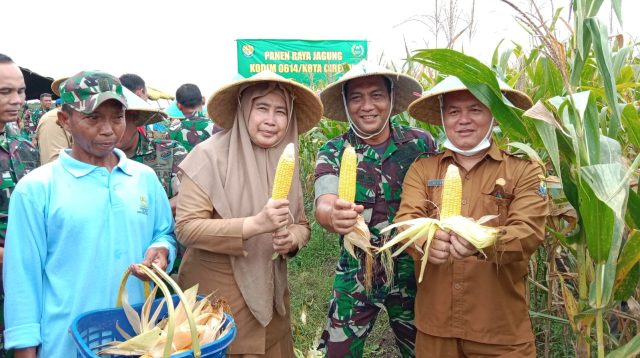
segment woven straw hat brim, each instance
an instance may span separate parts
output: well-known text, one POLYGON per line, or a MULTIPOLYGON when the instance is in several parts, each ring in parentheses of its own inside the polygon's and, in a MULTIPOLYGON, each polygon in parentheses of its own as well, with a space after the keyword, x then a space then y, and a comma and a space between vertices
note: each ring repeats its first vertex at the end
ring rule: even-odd
POLYGON ((343 84, 352 79, 383 75, 392 81, 394 94, 392 115, 404 112, 407 108, 409 104, 419 97, 422 92, 422 88, 418 81, 407 75, 397 73, 389 71, 379 71, 347 76, 346 74, 337 81, 329 85, 320 93, 320 97, 324 106, 324 117, 331 119, 346 122, 347 120, 342 94, 343 84))
MULTIPOLYGON (((144 126, 162 121, 168 118, 167 114, 162 110, 154 108, 125 87, 123 87, 123 92, 127 99, 128 105, 126 112, 139 112, 139 118, 136 122, 136 127, 144 126)), ((52 82, 51 87, 52 91, 60 98, 60 93, 59 88, 61 83, 68 79, 70 77, 63 77, 57 79, 52 82)))
POLYGON ((69 78, 70 77, 63 77, 54 80, 51 85, 51 89, 54 94, 59 97, 60 97, 60 93, 59 88, 60 84, 69 78))
MULTIPOLYGON (((408 108, 408 112, 413 118, 435 125, 442 125, 441 117, 439 96, 443 94, 465 90, 469 90, 458 80, 459 84, 452 81, 450 85, 436 86, 427 92, 420 98, 411 103, 408 108)), ((501 83, 501 91, 505 96, 514 106, 524 110, 530 109, 533 105, 532 100, 524 93, 506 86, 505 84, 501 83)))
POLYGON ((249 78, 240 80, 223 87, 210 96, 207 105, 207 111, 210 118, 221 127, 225 129, 231 128, 235 119, 238 103, 238 97, 240 89, 245 85, 256 84, 266 82, 276 82, 280 83, 294 95, 293 108, 297 121, 298 134, 304 133, 311 129, 320 121, 323 111, 323 107, 319 97, 315 93, 305 86, 294 81, 286 79, 274 73, 267 73, 261 72, 249 78))

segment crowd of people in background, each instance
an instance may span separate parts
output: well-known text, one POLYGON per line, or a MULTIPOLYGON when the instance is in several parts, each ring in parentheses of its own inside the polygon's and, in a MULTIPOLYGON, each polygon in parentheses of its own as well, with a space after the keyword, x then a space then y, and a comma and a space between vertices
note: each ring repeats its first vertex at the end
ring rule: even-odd
MULTIPOLYGON (((207 99, 195 84, 186 83, 176 90, 176 100, 163 110, 148 103, 146 82, 136 74, 115 75, 99 71, 83 71, 52 81, 51 92, 41 94, 38 108, 25 105, 25 83, 19 68, 8 56, 0 54, 0 234, 0 256, 3 272, 2 354, 18 357, 76 357, 76 348, 68 333, 70 322, 82 312, 115 306, 120 276, 128 269, 142 280, 149 279, 135 264, 156 264, 175 275, 182 289, 199 283, 199 295, 214 293, 228 301, 238 333, 226 352, 229 357, 294 357, 287 265, 312 237, 305 206, 300 173, 298 136, 316 126, 322 117, 349 123, 349 130, 324 144, 316 155, 313 215, 323 229, 340 235, 340 252, 327 311, 326 323, 317 348, 328 357, 362 357, 365 342, 381 309, 386 309, 399 354, 405 357, 484 356, 535 357, 536 351, 526 303, 525 286, 529 257, 543 241, 549 199, 538 177, 543 174, 537 165, 500 150, 490 135, 497 124, 490 110, 453 76, 423 94, 418 80, 363 60, 317 94, 304 85, 267 71, 230 82, 207 99), (421 217, 437 218, 444 174, 449 163, 459 166, 463 180, 462 215, 476 219, 486 215, 497 215, 488 225, 502 228, 505 234, 499 244, 481 253, 463 237, 438 229, 429 249, 425 280, 418 284, 416 276, 421 257, 414 248, 393 258, 347 249, 347 237, 362 219, 370 230, 370 246, 380 248, 389 237, 379 232, 394 222, 421 217), (278 160, 289 142, 294 144, 296 162, 288 199, 271 199, 278 160), (338 196, 342 155, 350 145, 358 157, 355 203, 338 196), (426 130, 396 123, 392 116, 408 111, 416 120, 443 127, 447 141, 437 144, 426 130)), ((504 100, 525 110, 533 104, 525 94, 503 85, 504 100)), ((142 282, 129 280, 127 287, 131 304, 145 300, 142 282)))

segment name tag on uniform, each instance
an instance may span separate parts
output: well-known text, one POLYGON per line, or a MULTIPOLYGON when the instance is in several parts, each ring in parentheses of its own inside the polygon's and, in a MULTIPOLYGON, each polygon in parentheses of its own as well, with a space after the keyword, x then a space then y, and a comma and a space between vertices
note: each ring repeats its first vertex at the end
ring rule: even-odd
POLYGON ((428 179, 427 182, 427 186, 430 187, 439 187, 443 185, 443 179, 428 179))

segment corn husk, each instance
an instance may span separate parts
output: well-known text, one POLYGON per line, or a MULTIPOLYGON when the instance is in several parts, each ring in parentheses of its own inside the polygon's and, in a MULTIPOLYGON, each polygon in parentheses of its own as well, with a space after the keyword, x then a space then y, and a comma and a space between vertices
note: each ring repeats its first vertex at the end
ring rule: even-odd
POLYGON ((370 291, 372 287, 374 259, 373 251, 375 248, 370 242, 370 233, 367 225, 362 216, 358 215, 356 224, 351 232, 345 235, 344 234, 343 242, 345 249, 349 254, 357 260, 359 260, 355 252, 356 247, 362 250, 366 254, 364 260, 364 285, 366 290, 370 291))
POLYGON ((481 218, 476 222, 472 219, 461 216, 451 216, 441 220, 430 218, 419 218, 393 224, 388 226, 381 231, 381 233, 388 232, 395 228, 406 227, 406 229, 394 237, 379 249, 378 253, 390 250, 396 245, 403 244, 391 256, 395 256, 404 251, 413 244, 418 251, 422 253, 421 266, 419 277, 419 282, 421 282, 428 262, 428 251, 435 234, 438 229, 451 233, 452 232, 468 241, 470 243, 484 255, 483 249, 492 246, 504 234, 504 230, 498 228, 481 225, 497 216, 489 215, 481 218), (424 242, 418 245, 419 240, 424 242))
MULTIPOLYGON (((231 327, 229 323, 223 330, 222 326, 225 321, 224 313, 229 310, 225 300, 216 299, 213 304, 209 301, 210 295, 197 302, 198 284, 183 292, 177 291, 180 301, 175 309, 168 305, 170 318, 158 321, 158 317, 163 305, 167 304, 166 299, 162 300, 152 314, 151 309, 157 290, 157 286, 147 298, 139 315, 129 304, 126 289, 122 290, 121 298, 126 317, 137 335, 131 336, 122 330, 116 322, 116 328, 126 340, 124 342, 114 341, 101 346, 98 355, 113 354, 129 356, 162 357, 175 353, 189 350, 214 341, 228 332, 231 327), (195 334, 191 331, 192 326, 195 330, 195 334), (166 344, 170 338, 170 345, 166 344), (188 315, 187 310, 193 314, 188 315)), ((144 271, 158 283, 159 277, 146 267, 144 271)), ((170 294, 165 286, 159 286, 166 298, 170 294)), ((158 273, 167 281, 172 279, 163 271, 158 273)), ((174 281, 170 281, 171 285, 177 287, 174 281)))

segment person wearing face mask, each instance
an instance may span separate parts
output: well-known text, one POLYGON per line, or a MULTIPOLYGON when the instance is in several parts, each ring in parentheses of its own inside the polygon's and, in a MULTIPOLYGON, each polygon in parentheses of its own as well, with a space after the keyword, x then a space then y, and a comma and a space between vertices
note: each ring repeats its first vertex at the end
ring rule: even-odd
MULTIPOLYGON (((547 192, 542 170, 538 164, 512 155, 500 149, 491 138, 492 129, 496 124, 490 109, 474 96, 458 78, 450 76, 439 83, 410 105, 408 110, 411 116, 444 127, 447 138, 444 152, 432 157, 418 160, 410 168, 405 178, 401 203, 395 223, 421 217, 438 218, 444 176, 449 165, 457 165, 462 179, 462 215, 476 220, 485 215, 496 215, 486 225, 503 229, 505 233, 498 243, 480 253, 462 237, 438 230, 428 252, 428 263, 416 297, 417 357, 482 356, 536 357, 535 343, 528 311, 526 291, 529 259, 544 239, 546 217, 549 213, 547 192)), ((528 96, 498 81, 503 95, 513 106, 528 110, 533 104, 528 96)), ((422 259, 414 247, 409 251, 417 260, 422 259)), ((415 246, 422 247, 426 239, 419 239, 415 246)))
POLYGON ((322 116, 322 104, 316 94, 306 87, 270 72, 260 72, 252 77, 234 82, 220 89, 210 97, 207 107, 209 115, 224 129, 196 146, 180 164, 182 177, 176 217, 176 231, 180 242, 187 248, 178 275, 178 282, 184 289, 199 283, 199 293, 205 295, 212 292, 228 302, 237 327, 237 336, 226 352, 229 357, 294 357, 290 314, 286 256, 293 257, 310 239, 310 226, 304 212, 303 197, 299 167, 298 136, 315 126, 322 116), (295 143, 295 168, 288 199, 270 199, 278 161, 288 143, 295 143))
POLYGON ((416 289, 413 260, 406 252, 393 259, 377 254, 374 259, 359 249, 355 249, 356 259, 344 247, 345 236, 354 230, 358 215, 362 216, 371 233, 370 244, 375 247, 383 246, 385 238, 379 232, 391 223, 399 206, 403 178, 414 159, 435 153, 435 146, 430 134, 421 129, 401 125, 392 120, 392 116, 405 111, 407 107, 422 91, 420 84, 409 76, 391 71, 376 64, 364 61, 354 66, 339 79, 323 90, 320 95, 325 107, 325 117, 349 123, 350 127, 346 133, 329 141, 318 151, 315 172, 315 214, 319 224, 328 231, 340 234, 341 249, 330 300, 328 316, 318 347, 329 357, 362 357, 365 343, 381 308, 386 309, 399 352, 404 357, 412 357, 414 353, 415 328, 413 307, 416 289), (347 144, 353 147, 358 158, 355 203, 338 198, 338 187, 341 159, 347 144))

